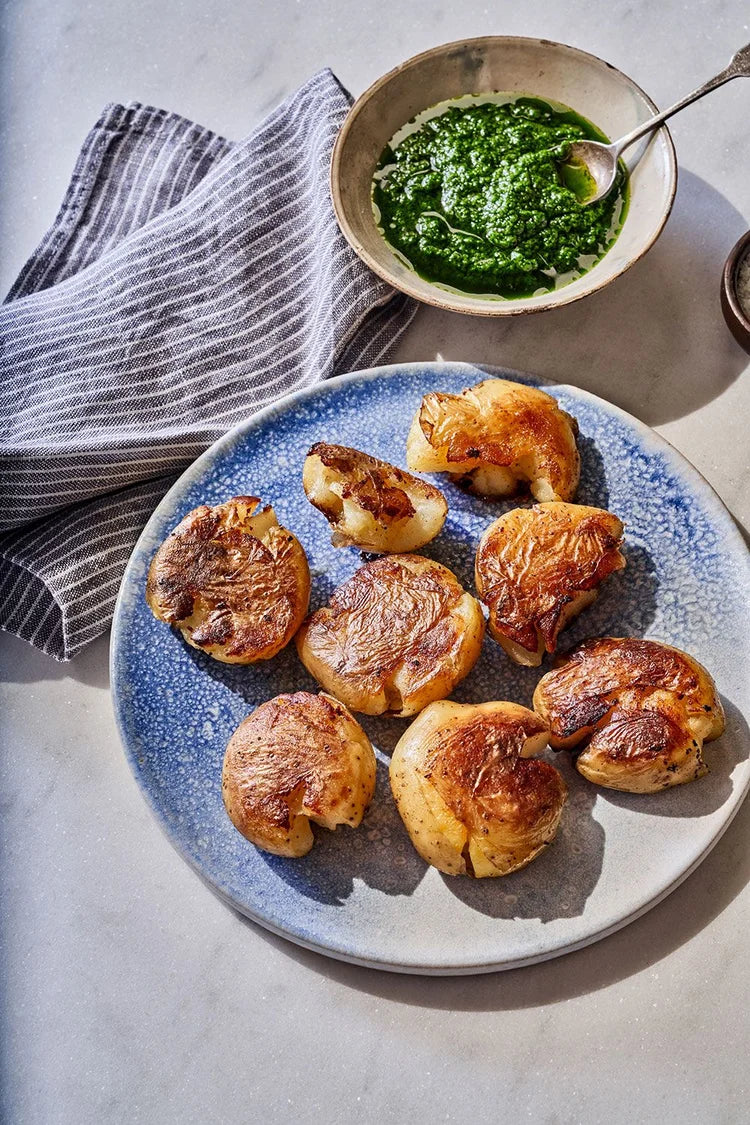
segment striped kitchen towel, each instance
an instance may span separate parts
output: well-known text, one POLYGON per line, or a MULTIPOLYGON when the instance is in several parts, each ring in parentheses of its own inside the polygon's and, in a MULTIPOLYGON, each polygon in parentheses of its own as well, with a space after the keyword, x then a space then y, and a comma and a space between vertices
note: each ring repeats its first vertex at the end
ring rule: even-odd
POLYGON ((56 222, 22 271, 0 311, 3 377, 0 383, 0 626, 64 661, 108 627, 124 565, 153 507, 187 464, 231 426, 284 394, 340 372, 383 362, 416 309, 366 269, 338 232, 329 197, 328 165, 335 136, 351 100, 330 71, 324 69, 278 108, 246 139, 236 145, 172 113, 135 104, 108 106, 85 142, 56 222))

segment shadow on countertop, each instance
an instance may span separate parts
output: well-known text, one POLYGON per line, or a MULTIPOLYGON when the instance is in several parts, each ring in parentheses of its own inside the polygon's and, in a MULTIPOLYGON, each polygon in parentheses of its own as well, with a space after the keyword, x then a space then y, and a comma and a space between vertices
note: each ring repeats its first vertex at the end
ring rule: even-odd
POLYGON ((1 632, 2 644, 2 661, 0 665, 0 681, 7 683, 25 683, 32 684, 47 681, 59 681, 67 679, 89 686, 104 689, 109 688, 109 630, 102 636, 98 637, 79 652, 72 661, 60 662, 36 649, 26 642, 7 632, 1 632))
MULTIPOLYGON (((296 961, 338 983, 395 1002, 432 1009, 474 1011, 497 1011, 523 1009, 558 1003, 601 990, 653 966, 696 936, 730 905, 750 881, 750 801, 744 801, 719 841, 697 869, 662 902, 622 929, 588 947, 536 965, 484 975, 442 978, 404 975, 363 968, 326 958, 265 932, 263 936, 296 961)), ((750 730, 737 708, 727 701, 728 735, 750 747, 750 730)), ((736 761, 747 755, 731 750, 731 758, 736 761)), ((257 930, 254 924, 242 918, 244 923, 257 930)))

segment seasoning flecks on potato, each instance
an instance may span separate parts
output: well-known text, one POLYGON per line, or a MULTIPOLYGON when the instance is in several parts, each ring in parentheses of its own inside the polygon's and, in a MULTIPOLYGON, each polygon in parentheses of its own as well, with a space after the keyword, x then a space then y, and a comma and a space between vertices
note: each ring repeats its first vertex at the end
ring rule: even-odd
POLYGON ((390 767, 391 786, 397 807, 417 851, 426 861, 448 875, 466 874, 478 877, 506 875, 528 864, 552 841, 556 833, 567 792, 562 775, 549 763, 535 758, 547 745, 548 731, 543 721, 529 709, 511 702, 493 702, 471 705, 443 701, 430 704, 409 727, 395 748, 390 767))
POLYGON ((441 564, 418 555, 387 555, 364 565, 334 592, 328 605, 312 614, 297 633, 296 642, 301 660, 321 686, 354 710, 373 715, 385 713, 401 716, 413 715, 433 700, 447 696, 472 668, 480 653, 485 623, 479 602, 462 588, 454 574, 441 564))
POLYGON ((226 811, 238 831, 259 848, 278 855, 300 858, 312 848, 314 840, 310 820, 333 831, 339 824, 359 825, 375 791, 376 759, 368 737, 347 709, 338 701, 322 693, 317 695, 302 691, 292 694, 280 695, 260 705, 241 723, 227 744, 222 775, 222 793, 226 811))
POLYGON ((584 746, 576 761, 576 769, 587 779, 604 787, 630 792, 650 793, 698 779, 708 772, 702 753, 703 743, 720 737, 725 723, 722 705, 711 676, 698 661, 678 649, 649 639, 604 637, 584 642, 567 655, 559 666, 541 679, 534 693, 534 708, 550 729, 550 744, 558 750, 584 746))
POLYGON ((488 379, 456 395, 433 391, 425 395, 412 423, 407 440, 407 463, 410 469, 422 472, 447 472, 460 485, 482 496, 506 496, 515 493, 521 485, 527 485, 536 501, 573 500, 579 482, 580 460, 576 444, 577 424, 571 416, 562 411, 553 397, 538 389, 502 379, 488 379))
POLYGON ((303 467, 303 485, 309 501, 323 513, 333 529, 332 541, 335 546, 355 546, 370 552, 406 552, 420 548, 435 537, 442 528, 447 512, 447 504, 442 493, 432 485, 393 465, 351 448, 319 442, 310 449, 303 467))
POLYGON ((619 548, 622 541, 623 525, 615 515, 602 509, 559 502, 550 502, 510 511, 490 525, 483 534, 476 553, 475 576, 479 596, 489 608, 489 630, 513 661, 526 666, 539 666, 545 651, 554 653, 559 633, 566 624, 597 597, 599 586, 609 574, 624 567, 625 560, 619 548))
POLYGON ((279 525, 271 506, 257 511, 260 501, 254 497, 239 496, 214 507, 202 505, 189 513, 160 546, 152 562, 147 580, 146 599, 155 616, 179 629, 188 643, 223 662, 245 664, 271 658, 289 642, 307 613, 310 588, 309 568, 304 550, 293 534, 279 525))

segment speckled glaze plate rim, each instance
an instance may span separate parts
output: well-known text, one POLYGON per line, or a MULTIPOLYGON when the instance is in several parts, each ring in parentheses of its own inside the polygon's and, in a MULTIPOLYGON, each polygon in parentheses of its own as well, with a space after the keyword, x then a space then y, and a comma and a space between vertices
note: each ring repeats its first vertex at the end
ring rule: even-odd
POLYGON ((199 481, 210 467, 239 440, 305 401, 328 395, 338 387, 435 369, 436 377, 446 368, 453 372, 464 367, 475 378, 477 372, 552 386, 593 403, 597 408, 616 417, 636 433, 643 448, 664 455, 690 491, 700 499, 712 522, 721 529, 724 548, 747 573, 750 585, 750 554, 737 526, 717 493, 693 465, 663 437, 623 409, 581 388, 523 372, 460 361, 427 361, 387 365, 348 373, 296 391, 235 426, 194 461, 176 481, 157 506, 137 542, 123 577, 115 607, 110 646, 111 696, 116 723, 125 754, 138 786, 171 845, 219 897, 243 916, 267 930, 313 952, 364 967, 407 974, 441 976, 472 975, 513 969, 535 964, 581 949, 618 931, 657 905, 692 874, 722 837, 736 815, 750 787, 750 769, 741 785, 735 785, 722 807, 723 817, 703 850, 681 870, 652 892, 638 907, 618 916, 615 908, 609 920, 576 940, 551 941, 548 947, 527 956, 501 960, 431 964, 424 961, 389 961, 357 956, 356 951, 333 942, 313 941, 267 918, 220 885, 213 876, 206 872, 200 856, 171 826, 159 801, 160 792, 140 762, 137 749, 131 741, 124 704, 127 675, 121 658, 126 596, 131 588, 143 544, 151 538, 152 529, 175 504, 186 489, 199 481))

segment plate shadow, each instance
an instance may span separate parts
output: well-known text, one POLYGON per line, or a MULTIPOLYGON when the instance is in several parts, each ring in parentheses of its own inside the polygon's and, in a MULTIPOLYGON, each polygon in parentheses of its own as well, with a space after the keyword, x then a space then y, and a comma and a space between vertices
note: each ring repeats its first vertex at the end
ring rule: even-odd
MULTIPOLYGON (((607 988, 660 962, 698 934, 728 907, 750 882, 750 801, 745 801, 717 844, 693 873, 664 900, 621 930, 585 948, 533 966, 486 975, 459 977, 423 977, 388 973, 347 964, 301 948, 257 928, 245 918, 243 922, 288 956, 337 983, 398 1003, 441 1010, 486 1011, 510 1011, 559 1003, 607 988)), ((744 760, 750 752, 750 730, 734 703, 725 699, 728 732, 713 747, 729 754, 729 763, 744 760), (721 741, 728 742, 729 750, 722 750, 721 741)), ((719 765, 714 758, 712 765, 716 773, 719 765)))
POLYGON ((607 988, 659 963, 711 924, 750 883, 750 801, 745 801, 719 842, 690 877, 658 905, 617 932, 585 948, 536 965, 479 976, 451 977, 409 976, 350 965, 304 949, 260 929, 243 917, 243 922, 279 950, 310 969, 342 985, 394 1002, 431 1009, 486 1012, 519 1010, 560 1003, 607 988))

